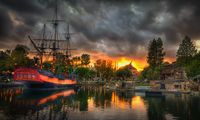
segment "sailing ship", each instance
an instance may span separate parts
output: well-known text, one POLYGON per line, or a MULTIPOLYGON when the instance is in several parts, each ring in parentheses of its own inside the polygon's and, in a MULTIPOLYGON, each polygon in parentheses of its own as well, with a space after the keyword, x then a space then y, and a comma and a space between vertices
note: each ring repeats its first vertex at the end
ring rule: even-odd
POLYGON ((40 69, 34 68, 19 68, 14 71, 14 75, 13 77, 15 81, 23 82, 26 86, 28 88, 42 90, 57 89, 61 89, 65 88, 74 87, 75 84, 76 86, 76 80, 65 78, 64 76, 56 75, 51 72, 40 69))
MULTIPOLYGON (((58 27, 61 22, 65 22, 64 20, 60 19, 58 19, 58 4, 57 0, 55 2, 55 15, 53 19, 49 21, 53 26, 53 33, 50 38, 46 38, 46 24, 44 24, 43 31, 43 35, 42 39, 34 39, 30 36, 28 36, 29 39, 36 50, 40 60, 40 67, 36 68, 21 68, 15 69, 13 77, 15 81, 19 81, 24 83, 27 87, 27 88, 36 89, 57 89, 69 87, 72 87, 76 85, 76 81, 73 77, 69 78, 64 77, 64 75, 60 74, 59 75, 49 71, 45 70, 42 69, 43 65, 43 57, 45 56, 49 56, 53 57, 52 64, 54 67, 57 60, 58 61, 61 57, 65 62, 69 61, 69 57, 71 56, 70 50, 74 50, 70 48, 70 35, 73 34, 69 32, 69 23, 67 26, 67 32, 65 35, 65 39, 60 39, 59 35, 58 27), (67 44, 64 49, 60 47, 60 44, 65 43, 63 42, 67 43, 67 44), (62 57, 59 56, 63 55, 62 56, 62 57)), ((51 70, 54 71, 55 67, 51 70)))

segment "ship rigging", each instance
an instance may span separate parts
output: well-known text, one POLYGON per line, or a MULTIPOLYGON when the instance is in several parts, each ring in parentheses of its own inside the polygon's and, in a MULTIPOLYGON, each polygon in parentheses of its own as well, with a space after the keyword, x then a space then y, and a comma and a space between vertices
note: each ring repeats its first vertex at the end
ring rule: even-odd
POLYGON ((68 64, 70 64, 71 51, 76 49, 72 49, 71 46, 70 42, 71 38, 71 34, 72 35, 76 33, 70 33, 70 26, 71 25, 67 24, 67 32, 65 33, 60 34, 58 29, 60 24, 63 23, 65 23, 65 20, 61 19, 59 19, 58 12, 58 0, 56 0, 55 3, 54 16, 52 20, 48 20, 47 22, 51 24, 52 24, 53 28, 52 27, 53 31, 50 36, 47 36, 47 26, 45 23, 43 26, 42 34, 42 38, 33 38, 33 37, 29 35, 28 37, 31 42, 33 46, 37 52, 36 52, 39 57, 40 62, 40 66, 41 70, 43 66, 44 57, 46 57, 48 61, 49 56, 50 57, 52 58, 52 63, 54 67, 56 62, 56 61, 61 60, 61 59, 67 63, 68 64), (62 35, 65 37, 60 37, 60 35, 62 35), (64 45, 66 46, 63 46, 64 45))
POLYGON ((28 88, 36 90, 45 90, 54 89, 54 90, 74 87, 76 84, 76 80, 70 76, 71 75, 66 73, 68 72, 56 72, 55 66, 56 62, 60 63, 61 61, 60 60, 64 61, 65 63, 69 61, 71 54, 71 50, 70 42, 71 34, 69 30, 69 23, 67 26, 67 33, 63 34, 65 39, 62 39, 58 36, 60 35, 58 30, 59 24, 62 22, 66 22, 63 20, 58 18, 58 1, 56 0, 55 9, 55 15, 54 19, 47 21, 50 22, 53 26, 53 31, 54 29, 52 36, 50 37, 47 36, 47 28, 46 24, 44 24, 42 32, 42 38, 36 39, 29 35, 28 37, 30 40, 33 46, 36 50, 40 60, 40 68, 19 68, 15 69, 13 76, 14 80, 16 81, 23 82, 27 87, 28 88), (52 67, 51 71, 42 69, 43 65, 43 60, 44 56, 52 56, 53 60, 52 61, 52 67), (63 48, 60 46, 67 42, 67 45, 63 48))

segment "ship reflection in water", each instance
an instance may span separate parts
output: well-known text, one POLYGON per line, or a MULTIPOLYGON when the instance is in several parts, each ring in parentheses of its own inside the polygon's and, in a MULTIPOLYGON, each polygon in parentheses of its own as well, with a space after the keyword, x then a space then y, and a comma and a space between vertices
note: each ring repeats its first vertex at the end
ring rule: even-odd
POLYGON ((138 96, 138 94, 131 91, 126 92, 112 91, 107 90, 102 87, 83 87, 77 92, 72 89, 57 91, 29 91, 21 89, 4 89, 0 90, 0 120, 5 120, 9 119, 18 120, 75 120, 119 120, 117 119, 126 120, 164 120, 174 120, 178 119, 185 120, 198 120, 200 117, 200 97, 198 96, 169 94, 161 97, 146 97, 142 95, 138 96))

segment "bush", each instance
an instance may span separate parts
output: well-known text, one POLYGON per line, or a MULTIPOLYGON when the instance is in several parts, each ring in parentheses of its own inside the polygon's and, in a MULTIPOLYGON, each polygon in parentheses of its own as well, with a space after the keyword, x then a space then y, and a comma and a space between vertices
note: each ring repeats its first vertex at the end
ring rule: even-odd
POLYGON ((161 66, 155 67, 148 67, 144 68, 144 69, 141 73, 137 79, 140 80, 146 80, 144 79, 151 80, 158 80, 160 77, 160 73, 162 69, 162 64, 161 66))

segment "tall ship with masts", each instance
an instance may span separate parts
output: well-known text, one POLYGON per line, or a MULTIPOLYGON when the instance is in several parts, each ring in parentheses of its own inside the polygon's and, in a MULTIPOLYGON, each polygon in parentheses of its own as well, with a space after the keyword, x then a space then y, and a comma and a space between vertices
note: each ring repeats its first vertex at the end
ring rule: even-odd
POLYGON ((36 51, 39 58, 38 58, 40 62, 38 67, 32 68, 19 68, 15 69, 13 77, 15 81, 19 81, 24 83, 27 87, 27 88, 36 89, 58 89, 70 87, 74 87, 76 84, 76 80, 72 77, 69 75, 64 75, 60 73, 55 74, 57 69, 58 69, 63 66, 56 66, 57 62, 59 65, 62 61, 66 64, 70 63, 69 62, 69 57, 71 56, 71 52, 69 51, 74 50, 70 48, 70 35, 73 34, 69 32, 69 24, 67 24, 67 33, 59 33, 60 31, 59 30, 60 24, 66 22, 63 20, 58 18, 58 1, 56 0, 55 3, 55 14, 52 20, 48 20, 48 23, 52 24, 51 25, 51 30, 54 31, 49 34, 51 35, 47 37, 47 28, 46 24, 44 24, 42 32, 42 38, 35 38, 31 36, 28 36, 28 37, 36 51), (51 71, 43 69, 43 62, 45 57, 50 57, 52 58, 51 63, 52 66, 51 71), (64 39, 60 36, 60 35, 64 35, 64 39), (64 47, 60 46, 64 45, 64 47))

